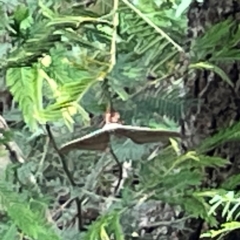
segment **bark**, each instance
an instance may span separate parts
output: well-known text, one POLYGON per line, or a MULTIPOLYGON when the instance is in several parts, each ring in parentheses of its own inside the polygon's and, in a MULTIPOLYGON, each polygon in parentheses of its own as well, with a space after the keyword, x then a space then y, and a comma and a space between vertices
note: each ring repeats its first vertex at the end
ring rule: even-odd
MULTIPOLYGON (((188 97, 193 98, 197 98, 202 101, 200 107, 193 106, 189 108, 185 114, 182 128, 184 133, 188 136, 188 140, 184 143, 187 149, 190 149, 197 146, 202 141, 209 136, 215 134, 218 130, 229 126, 240 119, 240 91, 239 87, 240 81, 239 77, 240 71, 240 62, 235 61, 230 64, 221 64, 220 66, 229 76, 234 84, 234 88, 225 82, 218 76, 208 71, 196 71, 191 75, 184 79, 186 88, 188 92, 188 97)), ((226 19, 231 18, 237 25, 240 21, 240 2, 232 0, 205 0, 202 4, 195 1, 191 4, 188 14, 188 31, 187 42, 189 56, 190 56, 193 40, 204 34, 206 28, 226 19)), ((240 153, 239 142, 235 142, 231 143, 228 143, 208 153, 210 155, 217 155, 228 159, 232 162, 232 166, 230 168, 221 170, 230 174, 240 172, 238 167, 240 160, 240 153)), ((222 174, 219 174, 219 171, 209 171, 208 174, 210 179, 218 184, 222 181, 222 174)), ((195 238, 188 238, 194 240, 198 239, 196 235, 195 238)), ((206 61, 209 59, 202 59, 202 61, 206 61)), ((239 236, 234 238, 240 240, 239 236)), ((191 58, 187 60, 191 63, 191 58)), ((211 51, 208 55, 211 56, 211 51)), ((234 234, 238 234, 236 231, 234 234)))

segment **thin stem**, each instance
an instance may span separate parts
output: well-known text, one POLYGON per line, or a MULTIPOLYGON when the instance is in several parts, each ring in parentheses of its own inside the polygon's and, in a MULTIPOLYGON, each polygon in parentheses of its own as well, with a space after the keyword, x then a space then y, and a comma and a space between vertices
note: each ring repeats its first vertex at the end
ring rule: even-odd
POLYGON ((119 176, 117 184, 114 189, 114 194, 116 194, 118 192, 121 182, 123 178, 123 172, 122 165, 118 159, 111 146, 109 146, 111 155, 112 155, 114 159, 117 164, 117 165, 119 168, 119 176))
POLYGON ((108 71, 108 73, 111 72, 116 63, 116 49, 117 33, 117 29, 119 22, 119 17, 118 10, 119 0, 114 0, 113 5, 113 20, 112 18, 113 32, 111 41, 110 58, 110 65, 108 71))
MULTIPOLYGON (((73 187, 75 187, 77 186, 74 180, 70 171, 69 171, 65 157, 59 150, 56 144, 55 140, 53 136, 49 125, 47 124, 46 123, 46 128, 48 135, 48 136, 53 147, 57 153, 62 164, 64 171, 66 174, 69 181, 73 187)), ((80 232, 83 228, 82 215, 82 201, 78 198, 75 199, 75 200, 77 208, 78 224, 78 228, 80 232)))

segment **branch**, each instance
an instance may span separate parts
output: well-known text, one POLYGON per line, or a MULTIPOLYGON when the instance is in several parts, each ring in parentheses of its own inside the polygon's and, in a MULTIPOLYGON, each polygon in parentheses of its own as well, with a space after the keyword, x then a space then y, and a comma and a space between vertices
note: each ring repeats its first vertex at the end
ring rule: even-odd
MULTIPOLYGON (((57 146, 51 131, 49 124, 46 124, 46 129, 51 143, 53 147, 57 153, 62 164, 64 171, 66 174, 69 180, 69 181, 73 187, 75 187, 77 186, 68 168, 65 157, 59 150, 57 146)), ((83 229, 82 214, 82 201, 77 197, 75 200, 77 208, 78 223, 78 227, 79 231, 83 229)))

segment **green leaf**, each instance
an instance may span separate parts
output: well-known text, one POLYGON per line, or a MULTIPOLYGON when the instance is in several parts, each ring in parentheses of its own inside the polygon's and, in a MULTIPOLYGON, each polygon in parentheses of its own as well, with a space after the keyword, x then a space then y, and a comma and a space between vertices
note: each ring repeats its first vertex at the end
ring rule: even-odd
POLYGON ((31 67, 24 67, 22 68, 12 68, 8 69, 6 79, 7 84, 13 96, 15 101, 19 103, 19 106, 23 114, 24 119, 26 123, 30 128, 31 130, 35 130, 37 127, 37 122, 34 115, 38 112, 41 107, 42 101, 41 95, 42 87, 42 79, 38 71, 38 67, 29 68, 31 67))
POLYGON ((180 17, 183 13, 190 5, 192 2, 192 0, 182 0, 180 4, 178 6, 176 12, 176 17, 180 17))
POLYGON ((210 63, 206 62, 198 62, 200 63, 190 64, 189 68, 195 68, 199 69, 210 70, 216 73, 217 74, 226 82, 231 86, 233 87, 234 86, 231 80, 225 72, 219 67, 210 63))
POLYGON ((211 230, 206 233, 202 234, 201 233, 201 238, 205 237, 209 237, 214 238, 221 234, 227 233, 240 228, 240 222, 233 221, 231 222, 225 223, 221 225, 221 229, 217 230, 211 230))
POLYGON ((19 4, 14 13, 14 17, 17 22, 19 23, 21 22, 29 16, 29 12, 27 7, 25 5, 21 4, 19 4))
POLYGON ((2 239, 3 240, 15 240, 18 233, 17 228, 15 224, 12 224, 7 231, 2 239))
POLYGON ((240 181, 240 174, 235 174, 231 176, 230 176, 223 182, 221 186, 222 186, 222 188, 229 190, 233 190, 239 185, 240 181))
POLYGON ((41 0, 38 0, 39 8, 40 6, 43 15, 50 19, 53 19, 56 15, 53 11, 46 6, 41 0))
MULTIPOLYGON (((32 211, 32 210, 28 201, 26 201, 26 196, 22 195, 24 194, 17 193, 11 188, 7 182, 1 181, 0 184, 0 191, 1 203, 4 207, 8 215, 11 219, 14 224, 26 235, 33 238, 37 239, 54 240, 61 240, 54 231, 51 226, 48 222, 43 215, 36 211, 32 211)), ((40 207, 42 208, 43 204, 41 202, 40 207)), ((14 226, 12 230, 14 233, 14 226)))

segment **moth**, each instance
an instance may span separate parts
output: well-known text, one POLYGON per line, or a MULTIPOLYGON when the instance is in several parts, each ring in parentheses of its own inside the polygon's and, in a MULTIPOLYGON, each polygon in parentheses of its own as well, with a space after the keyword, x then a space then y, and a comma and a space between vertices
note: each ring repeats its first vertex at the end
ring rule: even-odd
POLYGON ((176 131, 161 130, 148 128, 149 127, 142 127, 127 125, 123 125, 119 123, 110 123, 105 124, 103 128, 95 131, 82 137, 64 144, 59 150, 63 153, 66 153, 74 149, 82 150, 86 150, 105 151, 108 147, 110 142, 110 138, 111 134, 113 134, 118 137, 123 137, 130 138, 134 142, 138 144, 152 143, 159 142, 166 142, 172 137, 181 137, 180 133, 176 131))

